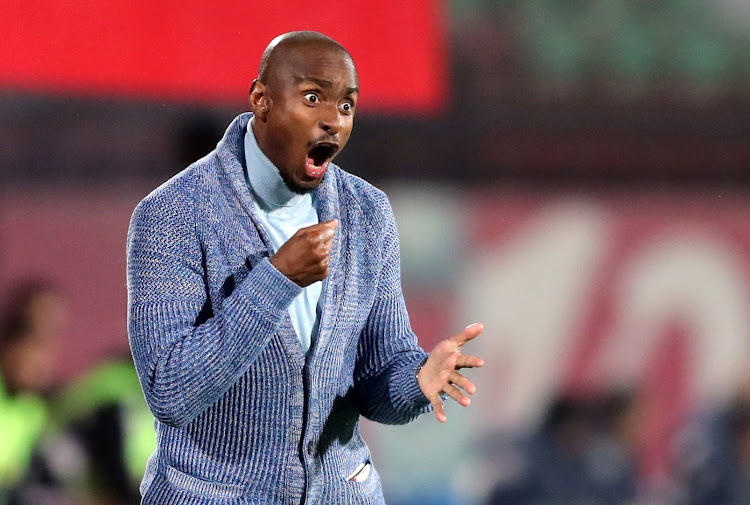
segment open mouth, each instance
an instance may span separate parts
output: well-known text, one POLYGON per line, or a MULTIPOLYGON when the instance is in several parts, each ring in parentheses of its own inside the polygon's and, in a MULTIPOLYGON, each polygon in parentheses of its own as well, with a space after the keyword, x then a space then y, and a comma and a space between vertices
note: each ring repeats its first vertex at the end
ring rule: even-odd
POLYGON ((312 178, 319 178, 324 175, 330 161, 339 148, 337 144, 324 142, 315 145, 308 153, 305 166, 306 172, 307 175, 312 178))

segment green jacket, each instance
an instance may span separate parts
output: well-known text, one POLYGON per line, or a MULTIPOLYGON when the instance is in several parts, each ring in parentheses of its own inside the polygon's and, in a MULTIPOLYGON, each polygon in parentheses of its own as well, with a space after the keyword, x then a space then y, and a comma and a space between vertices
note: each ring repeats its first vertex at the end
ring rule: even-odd
POLYGON ((49 420, 48 410, 45 402, 40 397, 30 394, 8 395, 2 380, 0 380, 0 489, 10 489, 19 482, 27 470, 34 450, 49 420))

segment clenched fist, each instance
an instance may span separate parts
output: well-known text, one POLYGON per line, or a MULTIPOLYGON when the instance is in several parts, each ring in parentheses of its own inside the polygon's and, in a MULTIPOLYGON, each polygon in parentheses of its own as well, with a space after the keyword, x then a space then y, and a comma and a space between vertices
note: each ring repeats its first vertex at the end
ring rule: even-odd
POLYGON ((321 281, 327 277, 331 251, 333 244, 334 232, 338 224, 338 219, 332 220, 298 230, 289 240, 282 245, 270 261, 281 273, 301 287, 305 287, 317 281, 321 281))

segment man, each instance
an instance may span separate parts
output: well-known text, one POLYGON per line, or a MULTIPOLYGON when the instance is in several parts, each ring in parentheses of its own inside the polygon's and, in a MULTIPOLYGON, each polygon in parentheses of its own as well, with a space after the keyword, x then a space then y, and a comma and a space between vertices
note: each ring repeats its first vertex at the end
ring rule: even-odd
POLYGON ((154 191, 135 209, 128 235, 129 335, 134 358, 147 401, 157 419, 158 446, 142 483, 143 504, 384 504, 380 481, 358 429, 359 415, 390 425, 409 422, 432 407, 439 421, 446 421, 440 394, 447 395, 466 407, 470 401, 458 388, 472 394, 476 387, 456 370, 483 365, 482 359, 461 354, 462 346, 483 331, 479 323, 438 344, 428 358, 411 331, 401 290, 398 239, 392 211, 384 193, 330 163, 345 146, 350 135, 359 92, 357 72, 348 51, 331 39, 316 32, 292 32, 274 39, 263 54, 258 76, 250 90, 251 113, 236 117, 215 150, 154 191))
POLYGON ((0 321, 0 505, 34 503, 33 496, 43 483, 46 472, 38 453, 39 445, 49 425, 50 418, 47 397, 53 386, 53 377, 56 343, 67 323, 67 310, 65 300, 57 288, 45 281, 28 281, 14 288, 0 321))

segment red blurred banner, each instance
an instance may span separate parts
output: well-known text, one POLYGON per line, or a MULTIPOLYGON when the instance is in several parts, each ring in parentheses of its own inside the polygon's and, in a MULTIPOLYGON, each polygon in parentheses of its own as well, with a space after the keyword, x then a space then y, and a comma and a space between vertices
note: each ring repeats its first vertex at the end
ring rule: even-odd
POLYGON ((245 100, 250 83, 255 76, 262 51, 274 36, 290 30, 310 29, 323 32, 338 40, 351 52, 359 69, 362 92, 361 104, 365 109, 392 112, 435 112, 444 103, 447 92, 445 36, 440 3, 436 0, 402 2, 395 0, 351 0, 346 3, 312 3, 301 0, 262 2, 227 0, 217 3, 194 0, 164 0, 123 2, 46 0, 33 2, 11 0, 4 3, 0 24, 3 42, 0 46, 0 88, 24 91, 126 96, 239 103, 245 100))

